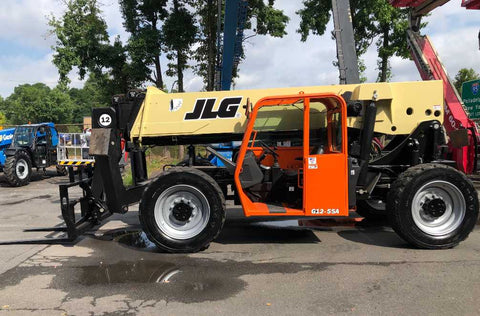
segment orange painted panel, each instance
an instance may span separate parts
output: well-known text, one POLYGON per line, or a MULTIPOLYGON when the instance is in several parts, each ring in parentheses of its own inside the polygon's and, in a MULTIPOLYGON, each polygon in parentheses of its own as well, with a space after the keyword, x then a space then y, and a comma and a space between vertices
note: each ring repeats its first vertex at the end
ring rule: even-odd
POLYGON ((348 216, 348 196, 347 163, 346 154, 342 153, 330 153, 332 154, 310 155, 305 159, 304 186, 304 208, 306 216, 348 216))

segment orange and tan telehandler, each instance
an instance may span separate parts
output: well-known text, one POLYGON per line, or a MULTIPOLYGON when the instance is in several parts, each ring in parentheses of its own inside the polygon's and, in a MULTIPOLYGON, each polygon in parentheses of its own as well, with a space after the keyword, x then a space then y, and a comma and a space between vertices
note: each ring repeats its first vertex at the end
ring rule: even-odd
POLYGON ((246 217, 297 219, 347 216, 359 202, 382 203, 393 228, 400 236, 415 247, 435 249, 453 247, 466 238, 474 227, 478 216, 477 192, 468 178, 454 168, 456 162, 445 159, 446 139, 443 123, 443 89, 441 80, 419 82, 355 84, 274 89, 167 94, 155 88, 114 97, 111 108, 94 108, 92 118, 93 127, 90 142, 90 155, 95 156, 95 167, 91 176, 60 185, 62 215, 66 224, 67 240, 73 240, 112 214, 127 212, 130 205, 139 203, 139 216, 142 227, 149 239, 161 249, 170 252, 195 252, 206 248, 222 229, 227 210, 226 199, 241 204, 246 217), (151 146, 188 145, 188 162, 178 166, 167 166, 162 174, 152 179, 147 178, 145 150, 151 146), (220 167, 197 161, 196 146, 227 141, 242 141, 230 161, 210 147, 206 148, 225 164, 220 167), (133 186, 124 187, 118 165, 122 153, 120 144, 122 138, 127 140, 126 150, 130 153, 133 186), (78 186, 84 190, 80 199, 70 198, 69 189, 78 186))

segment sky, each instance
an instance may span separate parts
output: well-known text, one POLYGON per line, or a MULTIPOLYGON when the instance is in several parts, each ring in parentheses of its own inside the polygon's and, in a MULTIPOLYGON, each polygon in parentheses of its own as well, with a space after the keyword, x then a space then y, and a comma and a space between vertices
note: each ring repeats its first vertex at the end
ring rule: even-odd
MULTIPOLYGON (((276 0, 276 7, 283 10, 291 19, 287 27, 287 35, 282 38, 273 38, 269 36, 258 36, 248 39, 245 48, 246 58, 240 66, 239 78, 235 82, 234 89, 247 89, 312 85, 328 85, 338 83, 338 71, 332 64, 336 57, 335 41, 331 39, 330 33, 333 28, 331 21, 324 36, 310 36, 306 42, 300 42, 300 36, 296 31, 299 24, 299 18, 295 13, 301 6, 301 0, 276 0)), ((20 84, 42 82, 52 87, 56 85, 58 78, 58 73, 52 62, 52 51, 51 46, 55 44, 55 37, 49 33, 48 17, 53 15, 59 17, 64 9, 63 0, 1 0, 0 5, 0 71, 0 95, 5 98, 20 84)), ((460 68, 472 68, 480 74, 480 55, 478 37, 480 26, 480 10, 466 10, 460 6, 461 0, 452 0, 443 6, 434 10, 430 16, 424 19, 429 23, 422 33, 429 35, 449 74, 453 78, 460 68)), ((118 35, 124 43, 128 38, 128 34, 124 30, 117 0, 101 0, 102 14, 108 25, 108 31, 112 39, 118 35)), ((393 76, 392 81, 415 81, 420 79, 413 61, 393 57, 391 63, 393 76)), ((371 49, 362 57, 367 67, 367 82, 375 82, 377 75, 377 61, 375 48, 373 44, 371 49)), ((187 71, 184 85, 186 91, 198 91, 202 89, 202 79, 187 71)), ((84 83, 79 80, 76 72, 70 73, 71 87, 81 87, 84 83)), ((169 90, 176 79, 166 77, 165 81, 169 90)))

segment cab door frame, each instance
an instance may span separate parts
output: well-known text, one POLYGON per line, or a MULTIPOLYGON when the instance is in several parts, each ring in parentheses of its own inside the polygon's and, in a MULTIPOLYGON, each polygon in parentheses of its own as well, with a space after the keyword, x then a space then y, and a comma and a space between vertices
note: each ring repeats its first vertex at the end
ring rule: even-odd
POLYGON ((348 201, 348 156, 346 108, 346 104, 343 98, 337 95, 329 95, 328 97, 324 96, 320 98, 316 96, 310 96, 304 99, 304 148, 303 187, 303 208, 306 216, 348 216, 349 212, 348 201), (321 100, 327 109, 326 115, 327 123, 327 143, 324 153, 311 153, 312 146, 310 140, 310 132, 312 128, 310 116, 311 112, 310 100, 321 100), (337 146, 338 142, 337 138, 340 131, 341 145, 337 146), (334 118, 334 114, 339 114, 339 120, 334 118), (340 128, 336 125, 340 123, 340 128))
POLYGON ((234 179, 237 194, 242 205, 245 216, 294 216, 298 217, 305 216, 312 216, 311 211, 305 206, 310 207, 307 202, 313 194, 310 191, 318 187, 309 181, 314 178, 311 172, 304 172, 304 174, 308 174, 304 180, 304 199, 302 209, 292 209, 284 206, 282 213, 277 210, 273 212, 266 203, 258 202, 252 202, 246 194, 241 186, 240 177, 244 160, 252 133, 256 136, 256 131, 254 134, 254 125, 259 109, 265 106, 273 106, 298 102, 298 100, 304 100, 304 125, 303 148, 304 170, 308 170, 309 146, 309 108, 309 100, 312 99, 332 100, 339 105, 341 113, 342 135, 342 156, 345 169, 340 171, 338 176, 345 179, 345 186, 337 189, 345 193, 345 199, 342 199, 338 207, 341 211, 340 214, 334 214, 337 216, 345 215, 343 204, 346 205, 346 211, 348 215, 348 208, 347 195, 348 191, 347 156, 346 104, 342 97, 334 93, 323 93, 305 94, 301 91, 299 94, 293 95, 275 96, 262 98, 256 103, 249 117, 236 163, 234 179))

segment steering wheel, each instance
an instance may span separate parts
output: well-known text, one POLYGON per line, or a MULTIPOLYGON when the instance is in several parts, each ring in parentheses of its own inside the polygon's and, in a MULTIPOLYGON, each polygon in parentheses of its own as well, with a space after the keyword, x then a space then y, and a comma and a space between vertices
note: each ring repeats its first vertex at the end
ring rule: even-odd
POLYGON ((268 146, 265 142, 261 140, 257 140, 258 144, 262 147, 263 151, 262 155, 259 157, 258 161, 261 162, 266 157, 267 153, 272 155, 275 161, 276 161, 279 156, 275 151, 268 146))

